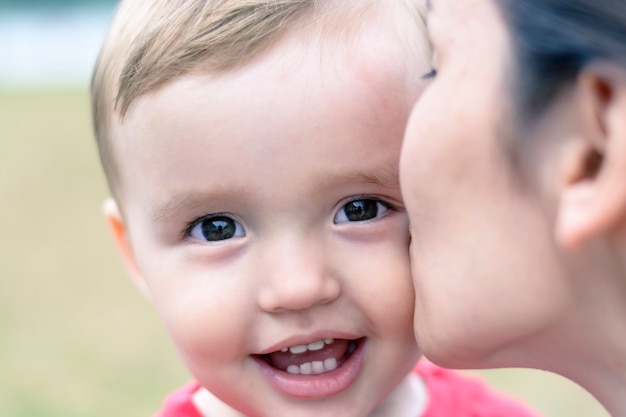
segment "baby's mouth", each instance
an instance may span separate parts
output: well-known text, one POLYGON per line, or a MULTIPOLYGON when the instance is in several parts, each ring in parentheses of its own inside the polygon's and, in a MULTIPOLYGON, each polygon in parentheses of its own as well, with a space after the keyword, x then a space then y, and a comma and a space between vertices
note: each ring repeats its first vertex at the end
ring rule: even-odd
POLYGON ((332 371, 341 366, 357 348, 359 340, 335 339, 323 339, 304 345, 297 345, 267 354, 259 355, 261 359, 274 368, 296 375, 315 375, 332 371))

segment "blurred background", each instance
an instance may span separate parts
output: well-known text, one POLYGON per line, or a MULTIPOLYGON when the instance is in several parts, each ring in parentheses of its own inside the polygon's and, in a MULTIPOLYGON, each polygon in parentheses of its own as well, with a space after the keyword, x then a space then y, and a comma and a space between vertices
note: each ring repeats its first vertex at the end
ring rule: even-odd
MULTIPOLYGON (((101 207, 107 192, 91 131, 88 86, 92 67, 116 5, 116 0, 0 0, 0 417, 94 417, 153 416, 166 394, 189 379, 155 313, 127 279, 101 215, 101 207)), ((479 373, 494 385, 526 401, 548 417, 609 417, 589 394, 563 378, 543 372, 527 370, 498 370, 479 373)))

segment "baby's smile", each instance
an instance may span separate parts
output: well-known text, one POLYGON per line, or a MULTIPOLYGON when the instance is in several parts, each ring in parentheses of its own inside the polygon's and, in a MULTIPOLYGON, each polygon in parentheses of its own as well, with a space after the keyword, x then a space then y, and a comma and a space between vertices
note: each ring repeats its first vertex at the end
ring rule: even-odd
POLYGON ((328 339, 319 340, 306 344, 294 345, 262 356, 262 359, 269 365, 278 369, 294 375, 316 375, 331 371, 342 365, 345 361, 356 349, 357 345, 357 341, 353 340, 326 338, 328 339))
POLYGON ((305 398, 322 398, 335 395, 349 388, 359 374, 363 366, 366 337, 352 339, 336 338, 322 338, 306 343, 300 343, 289 346, 279 347, 277 351, 251 356, 259 366, 261 372, 274 387, 284 394, 292 397, 305 398))
POLYGON ((347 389, 355 380, 363 365, 365 345, 368 338, 362 337, 353 339, 341 338, 321 338, 310 342, 281 347, 272 352, 252 355, 262 373, 274 387, 284 394, 292 397, 305 398, 321 398, 335 395, 347 389))

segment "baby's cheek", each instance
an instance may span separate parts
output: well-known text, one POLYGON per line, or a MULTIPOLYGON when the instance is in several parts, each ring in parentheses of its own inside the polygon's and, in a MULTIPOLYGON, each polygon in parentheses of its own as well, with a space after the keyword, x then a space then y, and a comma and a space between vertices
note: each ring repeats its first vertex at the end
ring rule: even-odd
POLYGON ((387 321, 390 326, 401 328, 407 326, 412 329, 415 299, 415 294, 412 279, 408 245, 399 245, 391 246, 385 251, 379 251, 373 259, 388 259, 384 264, 380 264, 376 272, 375 282, 371 283, 369 296, 375 301, 375 306, 378 315, 387 321))
POLYGON ((224 320, 228 315, 211 301, 200 294, 186 296, 183 292, 180 297, 161 304, 158 309, 165 326, 181 355, 185 356, 194 361, 203 361, 207 359, 224 359, 233 352, 229 348, 236 340, 236 335, 232 331, 232 326, 236 325, 228 320, 224 320))

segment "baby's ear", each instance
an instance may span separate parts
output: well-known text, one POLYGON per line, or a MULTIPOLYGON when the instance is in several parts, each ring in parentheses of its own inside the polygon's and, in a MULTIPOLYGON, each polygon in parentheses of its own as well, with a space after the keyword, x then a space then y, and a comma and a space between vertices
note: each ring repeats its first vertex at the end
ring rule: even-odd
POLYGON ((116 244, 122 256, 124 263, 131 278, 139 290, 147 299, 151 299, 151 296, 142 274, 137 265, 129 238, 128 233, 120 212, 118 205, 114 199, 110 198, 105 201, 103 209, 105 217, 112 232, 116 244))
POLYGON ((591 65, 583 71, 576 82, 577 113, 581 127, 579 142, 567 171, 559 208, 556 227, 557 242, 566 249, 575 249, 595 237, 612 234, 624 229, 626 221, 626 71, 610 63, 599 63, 591 65))

